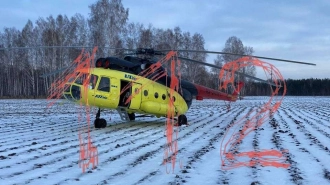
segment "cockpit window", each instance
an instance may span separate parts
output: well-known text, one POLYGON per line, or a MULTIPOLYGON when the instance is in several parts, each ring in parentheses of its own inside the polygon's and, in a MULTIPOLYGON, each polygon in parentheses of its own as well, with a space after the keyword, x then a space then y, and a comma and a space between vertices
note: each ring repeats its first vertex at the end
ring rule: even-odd
POLYGON ((110 79, 106 77, 101 77, 100 84, 99 82, 98 90, 106 92, 110 92, 110 79))
POLYGON ((79 76, 78 77, 75 82, 76 83, 80 85, 82 85, 88 76, 88 74, 81 73, 77 75, 79 76))
POLYGON ((96 84, 98 79, 98 76, 92 74, 90 78, 89 87, 91 89, 95 89, 96 84))

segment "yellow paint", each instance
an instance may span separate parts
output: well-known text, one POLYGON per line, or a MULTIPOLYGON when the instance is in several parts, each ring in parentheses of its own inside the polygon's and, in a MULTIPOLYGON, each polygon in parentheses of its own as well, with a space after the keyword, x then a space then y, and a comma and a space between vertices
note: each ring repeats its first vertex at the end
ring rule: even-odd
POLYGON ((173 110, 176 116, 183 114, 188 111, 188 107, 182 96, 178 93, 174 92, 175 101, 174 102, 174 109, 169 109, 169 100, 170 88, 156 82, 154 82, 146 78, 128 73, 120 71, 108 69, 98 68, 91 68, 89 76, 90 78, 92 74, 98 76, 98 78, 94 89, 92 89, 90 84, 84 89, 83 85, 80 85, 75 82, 67 84, 79 86, 81 90, 82 95, 86 94, 85 90, 87 90, 87 97, 87 101, 85 101, 86 97, 82 97, 78 102, 86 105, 86 104, 97 107, 109 109, 117 109, 120 100, 121 86, 121 80, 125 81, 132 82, 132 93, 136 93, 132 97, 130 104, 127 108, 127 112, 131 113, 135 112, 145 114, 154 115, 158 117, 161 116, 166 116, 168 110, 173 110), (110 92, 101 91, 98 89, 102 77, 110 79, 110 92), (157 93, 158 97, 154 95, 157 93))
POLYGON ((132 86, 132 90, 133 96, 131 97, 133 97, 129 106, 129 109, 138 110, 139 110, 141 103, 141 84, 137 83, 133 83, 132 86))

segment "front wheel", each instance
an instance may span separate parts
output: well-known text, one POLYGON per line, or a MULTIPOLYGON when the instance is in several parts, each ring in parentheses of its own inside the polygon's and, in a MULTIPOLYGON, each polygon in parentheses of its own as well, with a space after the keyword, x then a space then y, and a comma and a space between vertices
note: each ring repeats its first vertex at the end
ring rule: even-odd
POLYGON ((95 119, 94 123, 94 127, 97 128, 105 128, 107 124, 106 120, 101 118, 96 118, 98 119, 95 119))
POLYGON ((128 118, 129 116, 130 121, 134 121, 135 119, 135 113, 128 113, 128 118))
POLYGON ((187 125, 187 117, 184 115, 180 115, 178 118, 178 126, 185 125, 187 125))

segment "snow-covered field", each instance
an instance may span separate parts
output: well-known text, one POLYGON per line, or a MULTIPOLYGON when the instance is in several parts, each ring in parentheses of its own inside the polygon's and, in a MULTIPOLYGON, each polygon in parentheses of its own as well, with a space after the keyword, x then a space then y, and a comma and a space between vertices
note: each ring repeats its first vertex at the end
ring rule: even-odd
MULTIPOLYGON (((194 102, 187 115, 190 126, 181 126, 178 137, 179 152, 173 173, 171 164, 163 165, 165 137, 165 118, 139 118, 135 121, 126 123, 122 122, 116 112, 104 111, 100 115, 108 121, 108 126, 104 129, 95 129, 91 126, 91 135, 94 145, 98 147, 99 161, 96 169, 88 168, 84 174, 78 165, 79 155, 79 148, 78 129, 85 125, 78 122, 78 106, 62 100, 57 103, 50 109, 46 109, 47 100, 0 100, 0 184, 115 184, 218 184, 315 184, 319 185, 330 184, 330 97, 285 97, 281 107, 274 117, 257 130, 244 139, 239 147, 258 150, 265 149, 288 150, 287 161, 290 165, 289 169, 282 168, 257 166, 236 168, 231 170, 221 170, 220 147, 224 131, 227 125, 245 115, 250 108, 267 101, 269 97, 246 97, 245 99, 231 104, 231 111, 228 113, 224 102, 211 100, 194 102)), ((97 109, 92 109, 92 119, 97 109)))

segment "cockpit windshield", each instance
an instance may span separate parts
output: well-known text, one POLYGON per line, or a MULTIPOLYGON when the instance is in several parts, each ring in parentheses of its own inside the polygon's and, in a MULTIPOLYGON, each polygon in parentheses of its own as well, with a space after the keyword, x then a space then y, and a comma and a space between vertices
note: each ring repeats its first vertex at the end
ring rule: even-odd
POLYGON ((76 83, 80 85, 83 85, 84 81, 87 79, 88 75, 89 74, 84 73, 80 73, 79 72, 78 77, 75 82, 76 83))
POLYGON ((97 85, 98 78, 98 77, 99 76, 95 75, 92 74, 90 78, 89 87, 91 89, 95 89, 96 83, 97 85))

